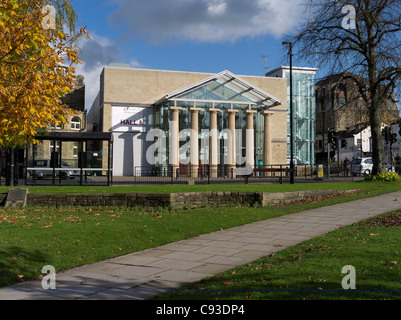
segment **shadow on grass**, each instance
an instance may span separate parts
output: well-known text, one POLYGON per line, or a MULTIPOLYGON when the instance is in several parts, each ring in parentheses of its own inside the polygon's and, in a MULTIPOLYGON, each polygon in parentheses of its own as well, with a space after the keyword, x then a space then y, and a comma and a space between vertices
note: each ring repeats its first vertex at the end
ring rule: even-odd
POLYGON ((29 251, 17 246, 15 246, 0 250, 0 287, 26 280, 31 280, 36 278, 41 275, 42 267, 46 267, 49 255, 38 250, 29 251))
POLYGON ((344 289, 342 286, 342 278, 346 276, 339 273, 338 281, 324 281, 315 275, 309 279, 307 273, 302 279, 298 276, 290 272, 282 274, 278 277, 274 272, 269 272, 263 271, 259 273, 251 275, 246 273, 239 275, 221 275, 208 279, 203 280, 195 284, 163 294, 157 296, 152 300, 379 300, 383 299, 390 300, 397 300, 401 299, 401 286, 387 286, 388 281, 382 279, 389 277, 396 281, 396 278, 390 269, 377 275, 370 275, 369 279, 357 277, 356 285, 356 289, 344 289))

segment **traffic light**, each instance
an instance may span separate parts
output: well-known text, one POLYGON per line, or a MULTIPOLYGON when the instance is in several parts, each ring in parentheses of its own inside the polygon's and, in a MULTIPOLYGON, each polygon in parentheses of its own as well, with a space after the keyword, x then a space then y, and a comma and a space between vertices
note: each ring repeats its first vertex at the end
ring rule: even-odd
POLYGON ((335 132, 331 130, 329 130, 328 133, 328 143, 331 144, 333 149, 336 149, 337 147, 337 139, 336 134, 337 136, 336 132, 335 132))
POLYGON ((382 129, 382 133, 386 142, 386 144, 389 143, 390 139, 391 141, 391 129, 388 127, 384 127, 386 128, 382 129))
POLYGON ((332 142, 332 147, 333 149, 337 149, 337 139, 335 136, 332 142))
POLYGON ((397 142, 397 133, 391 133, 391 137, 390 142, 392 144, 397 142))
POLYGON ((333 143, 333 142, 335 139, 335 135, 334 131, 329 130, 328 133, 328 143, 333 143))

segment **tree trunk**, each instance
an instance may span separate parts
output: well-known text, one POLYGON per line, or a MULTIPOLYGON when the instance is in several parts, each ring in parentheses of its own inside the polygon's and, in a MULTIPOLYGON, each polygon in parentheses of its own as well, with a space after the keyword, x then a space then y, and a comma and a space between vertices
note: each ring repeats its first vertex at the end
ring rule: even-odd
POLYGON ((382 134, 381 130, 380 109, 380 101, 375 97, 372 102, 370 109, 370 123, 371 127, 372 147, 372 151, 373 169, 372 174, 374 175, 385 172, 384 149, 384 143, 382 134))

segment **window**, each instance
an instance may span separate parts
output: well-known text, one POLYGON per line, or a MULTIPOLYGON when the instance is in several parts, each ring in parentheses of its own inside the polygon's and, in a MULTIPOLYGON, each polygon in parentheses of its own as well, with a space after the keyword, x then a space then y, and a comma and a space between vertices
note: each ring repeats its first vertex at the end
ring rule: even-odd
POLYGON ((74 130, 80 130, 81 128, 81 121, 79 117, 74 117, 71 121, 71 129, 74 130))
POLYGON ((59 124, 52 123, 51 126, 52 129, 62 129, 63 126, 59 124))
POLYGON ((346 102, 345 98, 345 94, 344 91, 338 91, 337 93, 338 103, 338 107, 341 108, 345 106, 346 102))
POLYGON ((331 116, 329 116, 327 120, 327 128, 328 128, 332 130, 333 128, 333 117, 331 116))
POLYGON ((319 100, 316 105, 316 112, 321 112, 321 103, 319 100))
POLYGON ((323 128, 323 123, 322 119, 317 119, 316 122, 316 131, 318 132, 322 132, 323 128))
POLYGON ((326 102, 326 110, 330 110, 331 108, 331 101, 330 100, 326 102))
POLYGON ((78 157, 78 142, 74 142, 73 149, 73 157, 76 158, 78 157))

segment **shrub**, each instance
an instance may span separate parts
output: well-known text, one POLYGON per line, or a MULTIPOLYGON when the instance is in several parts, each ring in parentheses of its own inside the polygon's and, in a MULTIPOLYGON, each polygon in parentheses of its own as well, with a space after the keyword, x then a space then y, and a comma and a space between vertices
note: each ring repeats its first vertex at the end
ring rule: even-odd
POLYGON ((389 171, 387 172, 378 174, 374 176, 365 176, 365 181, 369 181, 388 182, 399 182, 400 180, 400 176, 395 172, 389 171))

